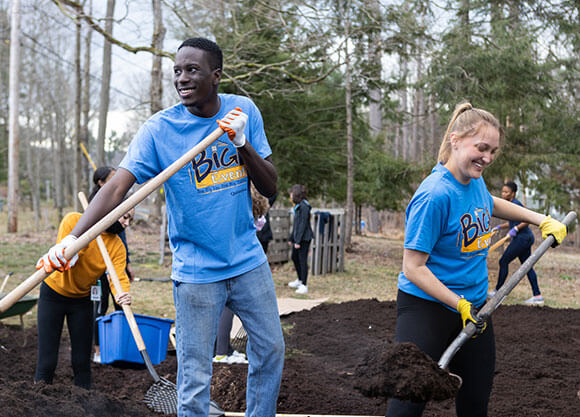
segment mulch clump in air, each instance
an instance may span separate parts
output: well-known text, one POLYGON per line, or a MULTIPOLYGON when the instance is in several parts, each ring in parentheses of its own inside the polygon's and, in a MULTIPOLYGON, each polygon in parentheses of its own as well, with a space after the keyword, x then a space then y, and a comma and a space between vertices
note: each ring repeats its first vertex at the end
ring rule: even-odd
POLYGON ((375 354, 367 355, 365 359, 357 369, 357 376, 359 380, 356 386, 365 396, 376 397, 395 398, 417 402, 423 402, 431 400, 440 401, 455 397, 459 387, 460 380, 446 371, 441 369, 428 355, 418 349, 415 344, 407 343, 393 343, 390 347, 375 354))

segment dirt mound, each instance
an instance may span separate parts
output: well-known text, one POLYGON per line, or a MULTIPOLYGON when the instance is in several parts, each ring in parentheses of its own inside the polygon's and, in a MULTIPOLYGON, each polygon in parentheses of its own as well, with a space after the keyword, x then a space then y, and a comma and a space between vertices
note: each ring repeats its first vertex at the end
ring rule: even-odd
MULTIPOLYGON (((396 307, 394 302, 380 302, 376 300, 359 300, 338 304, 324 304, 307 311, 292 314, 282 319, 286 334, 287 357, 278 403, 278 412, 382 416, 386 410, 389 395, 370 397, 357 388, 365 377, 364 367, 369 381, 373 380, 372 364, 388 363, 389 351, 393 347, 396 307)), ((496 417, 529 416, 552 417, 574 417, 580 415, 580 337, 580 310, 502 306, 493 315, 497 344, 497 366, 488 415, 496 417)), ((2 416, 131 416, 159 416, 145 407, 143 397, 154 381, 145 368, 138 366, 129 367, 92 364, 92 390, 88 391, 73 386, 69 342, 63 337, 55 383, 49 386, 32 383, 36 359, 36 328, 28 328, 24 331, 0 324, 0 403, 2 416)), ((214 367, 211 398, 227 411, 243 411, 245 407, 245 382, 248 366, 219 364, 214 367)), ((424 415, 432 417, 455 417, 454 399, 440 402, 429 402, 424 415)), ((169 355, 163 363, 155 367, 160 376, 176 382, 176 356, 169 355)))
POLYGON ((357 369, 356 374, 360 381, 354 386, 367 396, 374 397, 396 398, 418 402, 422 402, 431 400, 440 401, 454 397, 459 388, 460 380, 449 373, 439 368, 433 360, 412 343, 395 343, 389 348, 382 351, 378 354, 368 355, 357 369))

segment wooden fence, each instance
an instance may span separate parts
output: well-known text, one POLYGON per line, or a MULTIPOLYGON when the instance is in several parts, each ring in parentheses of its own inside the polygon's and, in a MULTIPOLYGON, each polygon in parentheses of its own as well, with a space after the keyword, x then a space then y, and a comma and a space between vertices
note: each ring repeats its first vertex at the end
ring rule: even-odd
POLYGON ((267 254, 269 263, 284 263, 289 261, 290 257, 290 247, 288 243, 288 239, 290 234, 291 220, 290 210, 286 208, 273 208, 269 210, 270 225, 273 235, 273 239, 268 246, 268 252, 267 254))
MULTIPOLYGON (((340 209, 312 208, 311 224, 314 234, 314 238, 311 244, 309 260, 311 275, 319 275, 344 271, 344 237, 345 233, 344 210, 340 209)), ((290 247, 288 243, 292 221, 291 209, 286 208, 270 209, 270 222, 273 234, 273 239, 268 248, 268 259, 270 263, 282 263, 290 261, 290 247)))
POLYGON ((312 223, 315 237, 311 245, 310 269, 312 275, 323 275, 329 273, 340 272, 344 272, 344 257, 345 213, 343 209, 313 209, 312 223))

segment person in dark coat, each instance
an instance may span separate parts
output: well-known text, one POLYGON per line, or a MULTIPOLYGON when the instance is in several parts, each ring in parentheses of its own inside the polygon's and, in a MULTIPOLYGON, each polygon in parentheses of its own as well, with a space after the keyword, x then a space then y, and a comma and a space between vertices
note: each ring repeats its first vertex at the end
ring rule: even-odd
POLYGON ((306 294, 308 291, 307 285, 308 269, 307 260, 308 262, 308 252, 313 235, 310 220, 311 207, 306 198, 306 186, 299 184, 294 184, 290 190, 290 198, 295 205, 293 209, 294 213, 294 219, 292 232, 289 238, 289 244, 292 245, 292 252, 291 257, 296 269, 298 278, 287 285, 295 289, 298 294, 306 294))

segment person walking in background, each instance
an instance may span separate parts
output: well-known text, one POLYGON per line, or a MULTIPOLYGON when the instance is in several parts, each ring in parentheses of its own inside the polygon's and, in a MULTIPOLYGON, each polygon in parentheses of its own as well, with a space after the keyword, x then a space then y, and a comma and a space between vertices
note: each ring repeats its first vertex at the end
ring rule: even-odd
POLYGON ((308 273, 308 253, 313 234, 310 222, 310 217, 311 207, 306 198, 306 186, 299 184, 294 184, 290 190, 290 199, 295 205, 293 209, 294 213, 294 218, 292 232, 289 238, 289 243, 292 247, 291 257, 297 273, 298 278, 288 284, 291 288, 296 288, 296 293, 305 295, 308 291, 307 283, 308 273))
MULTIPOLYGON (((472 322, 476 327, 476 336, 465 343, 449 364, 449 370, 461 377, 463 381, 456 398, 456 413, 462 417, 483 417, 487 415, 495 368, 495 339, 491 317, 487 322, 477 316, 477 311, 485 302, 488 288, 487 255, 492 229, 490 222, 492 215, 503 219, 539 225, 544 238, 552 233, 559 244, 567 234, 566 226, 550 217, 532 211, 490 194, 482 177, 483 170, 494 161, 503 138, 503 131, 497 119, 487 111, 475 108, 466 102, 457 106, 451 118, 439 151, 438 163, 427 178, 419 185, 406 210, 404 249, 402 271, 398 276, 397 317, 395 337, 396 342, 411 342, 437 362, 449 344, 467 323, 472 322)), ((421 416, 426 404, 390 399, 386 416, 421 416)))
MULTIPOLYGON (((37 270, 42 268, 48 273, 52 273, 41 284, 38 305, 38 350, 36 371, 34 380, 52 384, 57 364, 61 336, 65 319, 70 336, 71 350, 71 360, 74 376, 74 385, 90 390, 91 375, 90 358, 92 346, 93 325, 94 321, 92 303, 90 298, 91 288, 106 271, 106 266, 95 239, 69 261, 64 259, 64 249, 70 241, 69 233, 77 223, 82 214, 69 212, 62 220, 59 227, 56 250, 42 257, 37 264, 37 270)), ((101 236, 110 255, 124 292, 120 294, 114 293, 116 300, 119 304, 131 305, 131 297, 129 293, 130 284, 126 271, 126 250, 117 233, 122 229, 123 216, 120 220, 114 223, 101 236)))
MULTIPOLYGON (((510 221, 496 226, 493 230, 509 229, 509 234, 511 241, 505 250, 499 261, 499 271, 497 283, 495 289, 487 293, 490 298, 494 296, 504 283, 508 274, 510 262, 518 258, 522 264, 531 256, 531 248, 534 242, 534 236, 526 222, 510 221)), ((532 267, 527 274, 528 279, 532 288, 532 297, 526 300, 524 304, 531 305, 544 305, 544 300, 539 288, 536 273, 532 267)), ((502 198, 519 206, 523 207, 523 205, 515 196, 517 192, 517 185, 511 181, 507 181, 502 188, 502 198)))
POLYGON ((247 416, 274 417, 283 369, 285 347, 271 270, 256 235, 251 208, 250 179, 263 196, 273 196, 277 190, 277 176, 259 108, 248 98, 232 94, 218 94, 223 64, 222 52, 218 45, 206 38, 189 38, 178 47, 173 66, 173 80, 180 102, 151 116, 139 129, 117 171, 96 195, 67 239, 73 241, 116 207, 135 182, 142 184, 160 173, 219 127, 226 131, 216 141, 164 183, 167 208, 169 242, 172 252, 172 277, 176 319, 178 417, 207 417, 210 407, 210 389, 213 355, 219 319, 225 305, 240 317, 248 336, 247 354, 249 363, 246 394, 247 416))
MULTIPOLYGON (((112 292, 107 274, 103 274, 99 279, 100 293, 100 301, 95 303, 94 316, 95 320, 94 329, 94 349, 93 362, 101 363, 99 334, 98 331, 97 318, 103 316, 107 313, 109 305, 109 296, 111 296, 115 311, 119 311, 123 308, 116 303, 112 292)), ((93 188, 88 198, 89 203, 93 199, 99 190, 112 178, 115 173, 115 168, 108 166, 101 166, 94 171, 93 176, 93 188)), ((126 271, 130 282, 134 282, 134 274, 130 263, 130 259, 125 230, 130 224, 134 217, 135 210, 131 209, 124 217, 121 221, 123 227, 118 234, 126 249, 126 271)))

